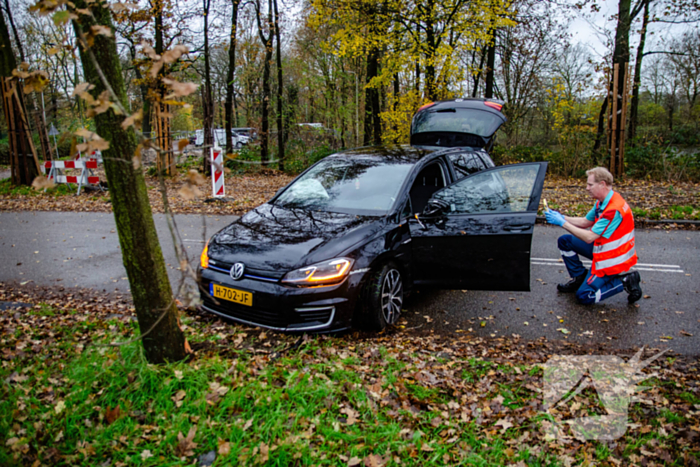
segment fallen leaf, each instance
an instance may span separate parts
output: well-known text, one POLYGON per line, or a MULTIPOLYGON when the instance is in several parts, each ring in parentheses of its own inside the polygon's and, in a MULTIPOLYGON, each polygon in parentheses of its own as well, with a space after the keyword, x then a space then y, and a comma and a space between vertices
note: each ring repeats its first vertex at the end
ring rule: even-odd
POLYGON ((341 413, 343 413, 347 415, 346 424, 349 425, 353 425, 357 422, 358 418, 358 412, 354 411, 351 407, 345 407, 340 410, 341 413))
POLYGON ((230 453, 230 442, 222 440, 223 439, 218 439, 217 444, 218 442, 218 449, 217 451, 219 456, 228 456, 230 453))
POLYGON ((183 403, 183 400, 187 393, 183 390, 179 390, 171 399, 175 402, 176 406, 177 407, 181 407, 183 403))
POLYGON ((505 432, 507 429, 513 427, 514 425, 510 422, 505 419, 500 419, 499 421, 494 424, 494 426, 501 426, 502 428, 501 433, 505 432))
POLYGON ((105 409, 105 413, 104 416, 106 420, 108 425, 112 424, 115 421, 121 416, 120 406, 118 405, 112 409, 108 408, 105 409))
POLYGON ((182 432, 179 432, 177 437, 178 439, 178 443, 176 447, 176 452, 179 457, 189 457, 194 455, 193 449, 197 447, 197 443, 194 443, 193 441, 197 431, 197 426, 195 425, 190 428, 187 437, 183 436, 182 432))

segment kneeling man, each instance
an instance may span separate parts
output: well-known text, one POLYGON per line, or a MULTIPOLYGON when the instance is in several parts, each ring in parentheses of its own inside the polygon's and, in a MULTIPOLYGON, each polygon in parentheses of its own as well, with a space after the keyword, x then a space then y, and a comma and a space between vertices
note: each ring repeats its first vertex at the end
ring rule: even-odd
POLYGON ((546 222, 562 227, 571 233, 558 238, 558 245, 571 279, 568 283, 557 285, 558 291, 566 293, 576 292, 576 299, 583 304, 597 303, 623 291, 628 292, 628 302, 633 303, 641 298, 640 276, 637 271, 629 273, 630 268, 637 263, 633 214, 629 206, 621 195, 612 190, 613 176, 606 168, 597 167, 587 171, 587 191, 596 201, 595 205, 585 217, 569 217, 552 210, 546 210, 546 222), (592 265, 590 271, 586 270, 581 261, 580 256, 591 259, 592 265))

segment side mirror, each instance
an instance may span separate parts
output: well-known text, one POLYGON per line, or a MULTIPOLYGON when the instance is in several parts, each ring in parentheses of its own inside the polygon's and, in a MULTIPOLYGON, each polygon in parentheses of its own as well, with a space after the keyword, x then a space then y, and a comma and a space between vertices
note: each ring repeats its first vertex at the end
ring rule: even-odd
POLYGON ((428 202, 421 216, 425 218, 431 218, 444 216, 446 214, 450 211, 450 205, 446 201, 439 199, 431 198, 428 202))

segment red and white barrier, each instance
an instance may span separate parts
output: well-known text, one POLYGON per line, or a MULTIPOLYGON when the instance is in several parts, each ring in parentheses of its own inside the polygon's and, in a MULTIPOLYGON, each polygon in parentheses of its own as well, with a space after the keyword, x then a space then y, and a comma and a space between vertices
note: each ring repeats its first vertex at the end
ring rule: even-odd
POLYGON ((213 198, 225 197, 224 172, 224 165, 223 150, 219 147, 210 148, 211 162, 213 192, 213 198))
POLYGON ((75 161, 48 161, 41 165, 42 173, 46 174, 48 169, 47 178, 51 179, 56 183, 73 183, 78 184, 78 189, 77 194, 80 194, 82 186, 89 185, 99 185, 100 181, 98 176, 93 175, 92 170, 97 169, 98 161, 94 159, 83 161, 79 160, 75 161), (68 176, 62 172, 67 169, 80 169, 82 173, 78 176, 68 176))
POLYGON ((103 162, 101 150, 93 150, 88 157, 87 153, 85 156, 82 152, 78 152, 74 157, 74 160, 78 161, 83 160, 96 160, 101 163, 103 162))

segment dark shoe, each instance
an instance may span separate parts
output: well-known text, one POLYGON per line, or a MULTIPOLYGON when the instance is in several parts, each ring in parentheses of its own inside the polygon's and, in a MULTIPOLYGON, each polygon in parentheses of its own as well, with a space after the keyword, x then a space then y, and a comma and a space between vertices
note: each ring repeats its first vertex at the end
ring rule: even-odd
POLYGON ((563 284, 558 284, 556 289, 560 292, 565 293, 572 293, 577 291, 583 283, 586 277, 587 277, 587 273, 585 273, 572 279, 568 282, 563 284))
POLYGON ((642 296, 642 290, 640 284, 641 279, 639 273, 636 271, 628 274, 623 275, 621 279, 623 283, 624 290, 628 293, 628 303, 633 303, 639 300, 642 296))

